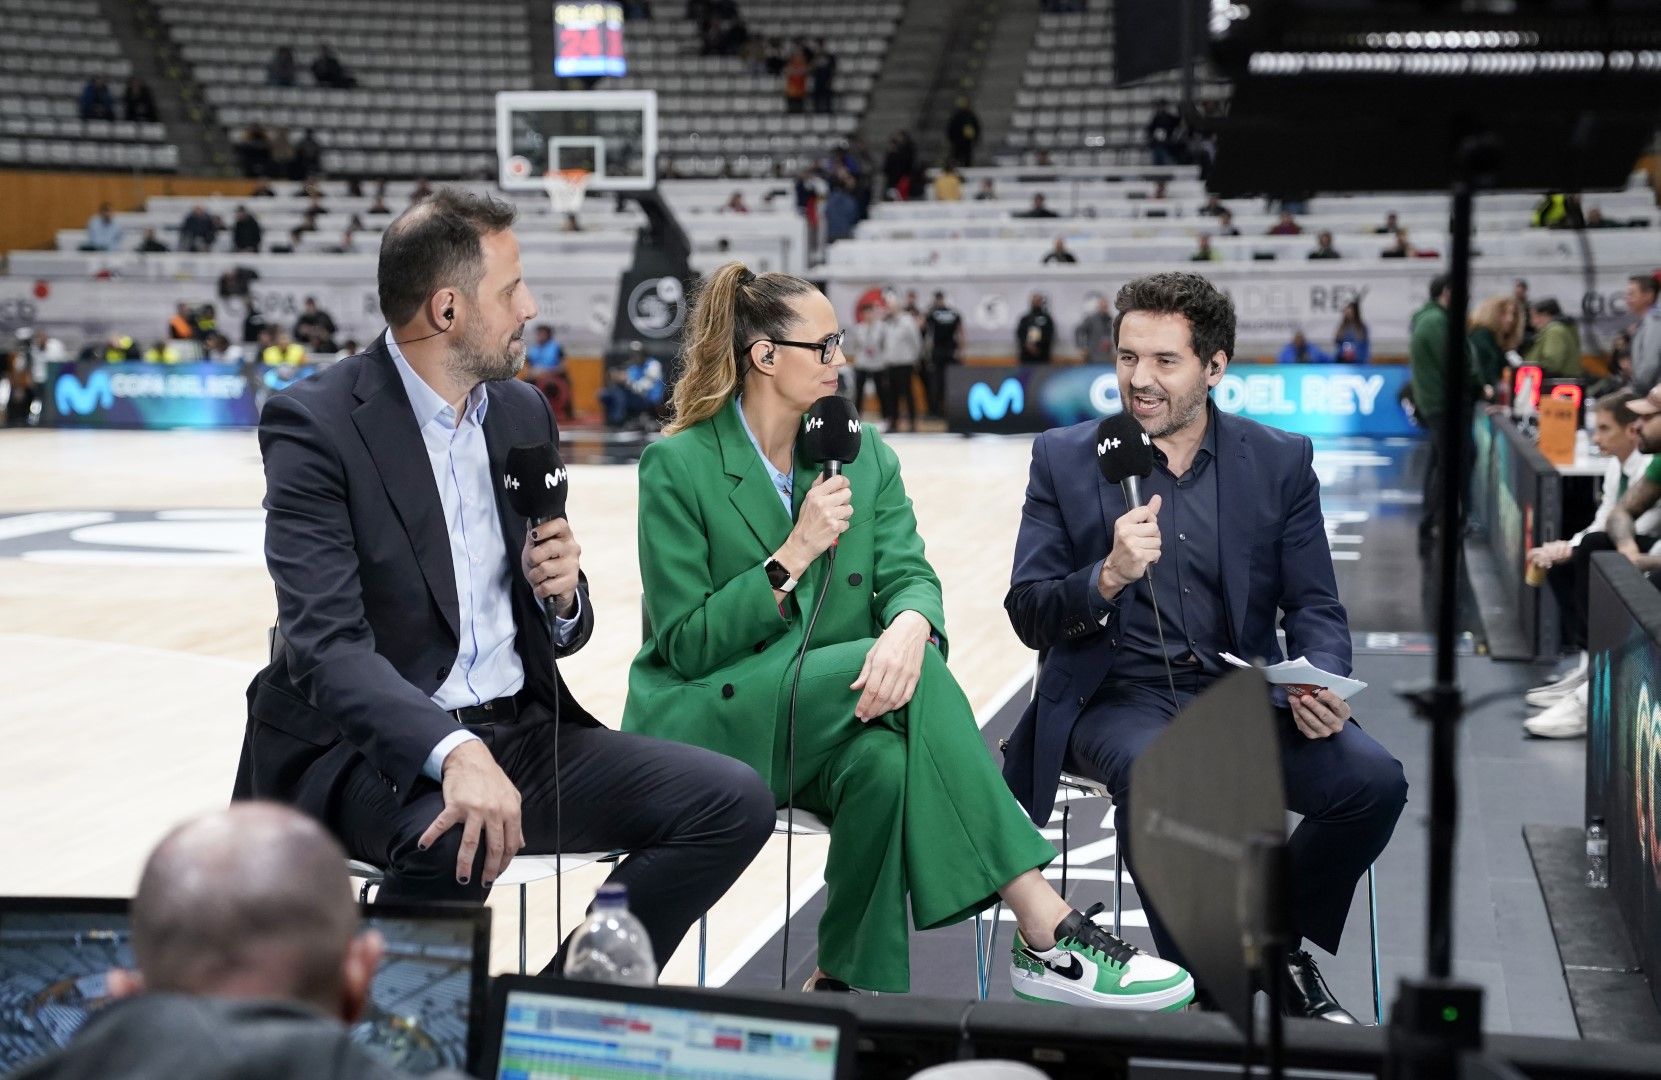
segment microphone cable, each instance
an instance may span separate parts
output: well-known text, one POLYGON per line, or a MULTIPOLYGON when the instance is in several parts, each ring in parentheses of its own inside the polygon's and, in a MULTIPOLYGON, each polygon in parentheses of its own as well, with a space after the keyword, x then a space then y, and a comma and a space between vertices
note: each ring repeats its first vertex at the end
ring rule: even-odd
POLYGON ((787 982, 792 908, 792 884, 794 821, 797 707, 799 685, 812 634, 831 583, 837 549, 834 543, 826 550, 827 568, 824 582, 805 628, 803 641, 796 661, 789 702, 787 738, 787 782, 785 906, 779 989, 785 991, 787 982))
POLYGON ((1153 577, 1154 564, 1150 563, 1145 572, 1148 588, 1148 593, 1154 612, 1161 657, 1164 664, 1173 709, 1177 711, 1181 709, 1175 688, 1171 662, 1163 633, 1163 621, 1159 609, 1153 577))

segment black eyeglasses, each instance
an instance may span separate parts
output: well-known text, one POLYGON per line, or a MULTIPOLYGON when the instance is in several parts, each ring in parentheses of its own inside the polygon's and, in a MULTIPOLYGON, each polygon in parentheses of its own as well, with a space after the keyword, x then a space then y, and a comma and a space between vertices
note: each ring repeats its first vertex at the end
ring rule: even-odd
POLYGON ((831 361, 831 354, 840 350, 846 334, 846 330, 839 330, 822 341, 818 342, 804 342, 779 339, 758 339, 777 345, 798 347, 818 351, 820 365, 828 365, 831 361))

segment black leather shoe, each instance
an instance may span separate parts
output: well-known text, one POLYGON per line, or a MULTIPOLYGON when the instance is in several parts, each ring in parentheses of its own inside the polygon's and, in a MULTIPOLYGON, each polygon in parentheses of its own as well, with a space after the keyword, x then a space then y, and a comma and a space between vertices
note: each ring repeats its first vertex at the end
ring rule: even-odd
POLYGON ((811 992, 819 992, 856 994, 860 992, 843 981, 826 976, 815 979, 810 979, 804 990, 811 992))
POLYGON ((1343 1024, 1360 1024, 1359 1020, 1336 1001, 1310 954, 1306 951, 1300 950, 1289 954, 1286 970, 1287 976, 1283 983, 1282 1013, 1288 1017, 1314 1019, 1343 1024))

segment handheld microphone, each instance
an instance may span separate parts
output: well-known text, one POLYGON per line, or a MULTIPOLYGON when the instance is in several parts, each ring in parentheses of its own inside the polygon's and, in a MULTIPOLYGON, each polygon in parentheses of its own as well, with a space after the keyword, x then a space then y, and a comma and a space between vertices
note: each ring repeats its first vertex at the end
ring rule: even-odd
MULTIPOLYGON (((516 446, 507 453, 502 480, 507 499, 515 513, 529 520, 533 528, 545 522, 565 518, 568 489, 568 473, 552 443, 516 446)), ((551 596, 542 602, 550 617, 554 617, 556 601, 551 596)))
POLYGON ((856 460, 862 444, 860 415, 854 405, 840 394, 830 394, 815 401, 804 418, 803 449, 809 460, 822 466, 826 477, 840 475, 843 466, 856 460))
POLYGON ((1151 474, 1155 461, 1151 441, 1145 431, 1127 410, 1102 419, 1096 430, 1095 448, 1099 470, 1106 480, 1120 485, 1128 507, 1134 509, 1143 505, 1138 482, 1151 474))

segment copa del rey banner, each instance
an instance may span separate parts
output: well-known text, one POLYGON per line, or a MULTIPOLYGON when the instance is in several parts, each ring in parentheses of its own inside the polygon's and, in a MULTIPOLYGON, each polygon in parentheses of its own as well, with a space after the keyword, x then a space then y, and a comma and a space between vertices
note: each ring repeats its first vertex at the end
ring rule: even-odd
MULTIPOLYGON (((937 289, 965 318, 970 356, 1014 356, 1014 329, 1036 291, 1045 294, 1056 324, 1056 354, 1076 356, 1072 332, 1104 295, 1109 301, 1130 275, 1160 269, 1191 270, 1204 275, 1232 298, 1237 312, 1237 359, 1273 358, 1299 329, 1318 345, 1330 344, 1345 304, 1357 300, 1371 332, 1373 355, 1406 356, 1412 313, 1426 302, 1430 280, 1445 268, 1434 260, 1345 262, 1340 260, 1309 263, 1210 262, 1124 270, 1084 265, 1040 272, 1038 266, 1000 273, 927 267, 880 277, 862 276, 848 267, 829 271, 828 294, 845 325, 850 325, 859 306, 875 294, 915 290, 924 307, 937 289)), ((1579 266, 1561 265, 1542 270, 1535 264, 1477 261, 1471 288, 1472 305, 1489 295, 1511 292, 1516 278, 1526 279, 1532 299, 1556 298, 1566 313, 1583 312, 1602 347, 1630 321, 1623 299, 1627 275, 1653 271, 1654 266, 1600 264, 1589 287, 1579 266)))

